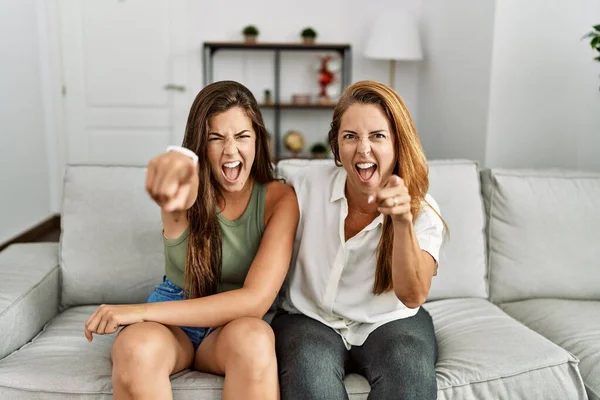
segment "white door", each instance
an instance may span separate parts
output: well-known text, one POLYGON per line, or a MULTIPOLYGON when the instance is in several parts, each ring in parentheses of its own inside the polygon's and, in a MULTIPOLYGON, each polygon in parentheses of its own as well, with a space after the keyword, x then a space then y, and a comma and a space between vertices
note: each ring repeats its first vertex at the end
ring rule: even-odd
POLYGON ((67 163, 93 164, 146 165, 150 158, 163 151, 168 144, 181 144, 189 106, 187 66, 186 25, 186 0, 60 0, 61 39, 64 74, 64 89, 67 155, 67 163))

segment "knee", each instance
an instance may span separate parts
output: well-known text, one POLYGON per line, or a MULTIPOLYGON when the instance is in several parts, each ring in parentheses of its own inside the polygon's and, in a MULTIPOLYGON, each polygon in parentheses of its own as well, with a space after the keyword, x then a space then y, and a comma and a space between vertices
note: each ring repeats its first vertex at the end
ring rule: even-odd
POLYGON ((249 317, 244 317, 233 321, 224 326, 220 334, 222 342, 227 348, 226 369, 228 364, 238 367, 242 366, 256 374, 261 374, 276 363, 275 350, 275 341, 273 332, 271 328, 266 322, 261 319, 249 317))
POLYGON ((413 347, 409 346, 404 350, 400 346, 381 358, 380 363, 378 367, 379 371, 373 371, 375 377, 379 377, 379 385, 389 387, 390 392, 405 393, 409 398, 436 399, 437 387, 435 364, 435 359, 431 352, 421 348, 422 351, 418 351, 419 347, 413 347))
POLYGON ((318 388, 323 385, 327 386, 327 382, 333 382, 337 379, 342 380, 345 374, 344 369, 344 359, 339 347, 331 343, 325 338, 309 335, 302 335, 294 338, 294 340, 286 340, 282 338, 281 342, 278 346, 278 364, 280 379, 290 379, 296 382, 302 382, 303 389, 309 393, 313 393, 312 389, 319 390, 318 388))
POLYGON ((156 330, 165 327, 160 327, 150 326, 154 323, 145 323, 130 326, 126 328, 118 335, 113 344, 111 353, 113 365, 113 380, 123 385, 128 386, 137 380, 138 377, 147 377, 149 373, 155 373, 163 371, 164 361, 164 351, 160 333, 156 330))

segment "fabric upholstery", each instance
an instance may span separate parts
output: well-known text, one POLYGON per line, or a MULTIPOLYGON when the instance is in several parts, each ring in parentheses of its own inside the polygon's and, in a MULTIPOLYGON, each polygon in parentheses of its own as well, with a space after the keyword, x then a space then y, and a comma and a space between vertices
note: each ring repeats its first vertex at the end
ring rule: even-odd
POLYGON ((425 307, 432 316, 438 342, 439 355, 436 367, 438 382, 438 400, 470 399, 475 400, 486 399, 526 400, 537 399, 551 400, 578 399, 586 399, 585 389, 578 368, 578 360, 565 350, 511 318, 496 306, 484 299, 450 299, 427 303, 425 307))
POLYGON ((490 297, 494 304, 536 298, 556 298, 590 300, 600 300, 600 275, 598 271, 600 264, 600 213, 598 208, 600 196, 600 174, 569 171, 535 170, 485 170, 482 179, 488 218, 487 225, 489 260, 490 297))
POLYGON ((109 166, 70 166, 66 169, 62 218, 61 258, 62 280, 62 307, 90 304, 144 302, 154 286, 161 282, 164 271, 164 260, 160 209, 150 198, 145 190, 145 168, 109 166))
POLYGON ((27 342, 39 332, 46 322, 55 316, 58 311, 59 292, 58 243, 30 243, 11 245, 0 253, 0 360, 27 342))
POLYGON ((535 299, 503 304, 501 308, 510 315, 532 329, 573 354, 580 360, 579 369, 586 387, 590 400, 600 400, 600 301, 585 301, 554 299, 535 299))

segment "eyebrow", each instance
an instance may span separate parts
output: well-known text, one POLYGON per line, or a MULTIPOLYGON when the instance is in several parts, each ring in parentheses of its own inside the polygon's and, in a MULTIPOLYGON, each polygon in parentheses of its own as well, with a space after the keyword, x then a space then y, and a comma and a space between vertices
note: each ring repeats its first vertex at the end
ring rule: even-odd
MULTIPOLYGON (((380 129, 378 130, 377 130, 369 132, 369 134, 373 134, 385 132, 388 133, 388 131, 384 129, 380 129)), ((358 135, 358 133, 354 131, 350 130, 343 130, 343 132, 351 133, 357 135, 358 135)))
MULTIPOLYGON (((218 132, 209 132, 209 135, 214 135, 220 137, 224 137, 224 135, 218 132)), ((246 132, 250 133, 250 130, 246 130, 248 129, 241 131, 233 135, 236 136, 240 135, 246 132)))

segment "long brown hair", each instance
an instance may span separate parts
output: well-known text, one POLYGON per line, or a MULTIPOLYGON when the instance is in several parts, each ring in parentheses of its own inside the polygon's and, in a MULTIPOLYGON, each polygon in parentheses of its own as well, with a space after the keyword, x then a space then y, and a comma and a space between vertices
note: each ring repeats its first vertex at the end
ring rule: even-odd
MULTIPOLYGON (((329 143, 334 156, 336 165, 341 166, 339 151, 338 137, 342 116, 352 104, 371 104, 379 106, 388 118, 394 138, 396 162, 392 172, 402 178, 411 196, 411 212, 415 220, 421 210, 421 205, 425 198, 429 188, 428 170, 427 161, 419 138, 411 116, 403 100, 394 90, 383 84, 373 81, 361 81, 353 84, 344 91, 335 109, 329 133, 329 143)), ((391 216, 385 215, 383 225, 383 231, 378 245, 377 264, 373 293, 380 294, 387 292, 393 289, 391 266, 392 260, 393 238, 393 230, 391 216)))
POLYGON ((187 248, 185 270, 185 285, 191 299, 216 293, 221 275, 222 251, 222 239, 216 211, 220 190, 217 182, 212 175, 211 168, 207 161, 208 123, 211 118, 234 107, 240 107, 251 120, 256 136, 256 152, 250 175, 255 182, 266 183, 274 180, 273 167, 271 163, 267 132, 255 97, 245 86, 233 81, 220 81, 208 85, 199 92, 191 107, 186 126, 183 146, 195 152, 199 157, 199 184, 197 198, 191 208, 187 210, 187 218, 189 222, 189 234, 187 248))

